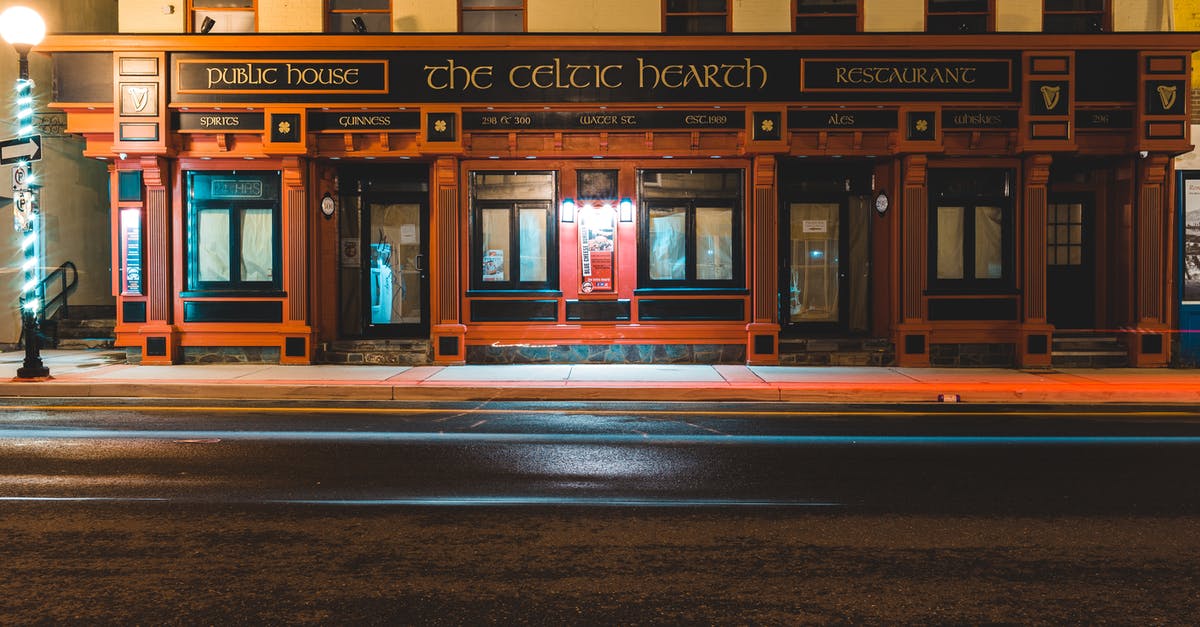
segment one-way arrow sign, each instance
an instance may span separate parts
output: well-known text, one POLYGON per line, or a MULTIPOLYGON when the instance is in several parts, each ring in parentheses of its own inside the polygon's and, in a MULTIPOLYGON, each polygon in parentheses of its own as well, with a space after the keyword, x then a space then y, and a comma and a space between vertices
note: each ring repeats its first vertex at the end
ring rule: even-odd
POLYGON ((26 137, 16 138, 0 141, 0 165, 6 165, 23 161, 30 162, 40 160, 42 156, 41 135, 35 135, 26 137))

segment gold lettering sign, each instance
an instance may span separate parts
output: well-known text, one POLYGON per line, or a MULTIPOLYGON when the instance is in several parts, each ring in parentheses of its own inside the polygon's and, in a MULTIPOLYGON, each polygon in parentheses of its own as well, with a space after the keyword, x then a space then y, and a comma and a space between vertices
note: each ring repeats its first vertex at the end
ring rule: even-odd
POLYGON ((180 93, 248 93, 252 92, 295 93, 335 92, 340 93, 387 93, 388 60, 299 61, 277 60, 186 60, 177 61, 177 71, 181 77, 180 93))

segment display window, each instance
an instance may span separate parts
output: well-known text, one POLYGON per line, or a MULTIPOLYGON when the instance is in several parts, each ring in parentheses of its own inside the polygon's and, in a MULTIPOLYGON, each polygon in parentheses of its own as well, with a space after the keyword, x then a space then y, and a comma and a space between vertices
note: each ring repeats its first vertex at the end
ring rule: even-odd
POLYGON ((558 290, 558 241, 555 204, 557 186, 555 172, 471 172, 472 257, 471 288, 477 290, 558 290))
POLYGON ((188 172, 187 245, 186 249, 187 283, 190 292, 278 293, 281 288, 281 258, 280 177, 278 172, 227 172, 188 172))
POLYGON ((1013 211, 1009 192, 1011 172, 1002 170, 955 169, 934 171, 929 174, 931 202, 930 215, 930 289, 949 291, 992 291, 1012 288, 1014 279, 1013 256, 1013 211))
POLYGON ((639 196, 641 200, 641 228, 639 236, 639 288, 737 288, 743 286, 743 223, 742 175, 740 170, 679 171, 659 170, 644 170, 639 173, 639 196))

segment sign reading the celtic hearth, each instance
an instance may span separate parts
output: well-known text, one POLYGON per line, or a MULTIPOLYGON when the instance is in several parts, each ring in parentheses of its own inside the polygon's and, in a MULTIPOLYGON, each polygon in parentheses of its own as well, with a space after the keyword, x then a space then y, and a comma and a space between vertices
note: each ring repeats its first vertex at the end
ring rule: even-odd
POLYGON ((850 94, 859 99, 885 100, 902 91, 909 100, 939 100, 950 94, 965 100, 1017 100, 1014 84, 1015 58, 1002 55, 978 55, 952 60, 906 56, 899 58, 822 58, 821 53, 771 50, 631 51, 529 51, 493 50, 357 52, 343 59, 334 54, 306 53, 287 60, 274 55, 173 53, 171 102, 251 102, 269 98, 274 102, 414 102, 488 103, 493 102, 585 103, 598 102, 762 102, 835 101, 850 94))

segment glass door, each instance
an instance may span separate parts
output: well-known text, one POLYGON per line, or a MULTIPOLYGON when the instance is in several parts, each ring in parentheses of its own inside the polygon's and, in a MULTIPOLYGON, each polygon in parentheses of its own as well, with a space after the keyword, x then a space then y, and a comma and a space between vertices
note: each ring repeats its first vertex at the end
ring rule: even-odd
POLYGON ((368 199, 364 208, 363 250, 366 263, 361 276, 367 282, 362 292, 366 300, 363 306, 367 335, 399 336, 421 334, 427 329, 426 318, 427 271, 424 241, 424 208, 420 202, 399 202, 389 199, 368 199))
POLYGON ((837 323, 841 321, 841 298, 843 273, 841 269, 841 205, 837 203, 798 203, 789 204, 788 304, 785 312, 788 324, 815 322, 837 323))
POLYGON ((428 300, 429 296, 428 239, 429 200, 426 175, 423 171, 390 168, 348 170, 341 173, 342 192, 339 211, 340 261, 340 335, 345 338, 428 338, 429 327, 428 300))

